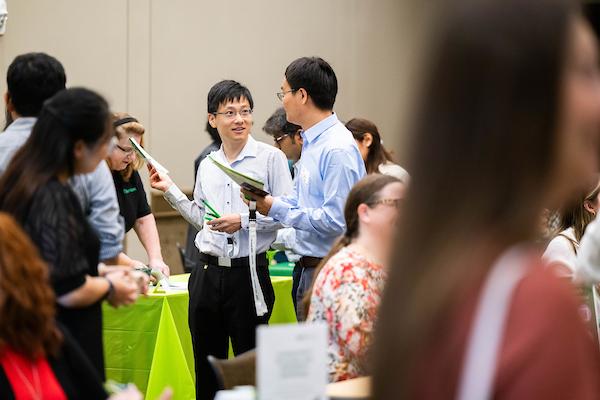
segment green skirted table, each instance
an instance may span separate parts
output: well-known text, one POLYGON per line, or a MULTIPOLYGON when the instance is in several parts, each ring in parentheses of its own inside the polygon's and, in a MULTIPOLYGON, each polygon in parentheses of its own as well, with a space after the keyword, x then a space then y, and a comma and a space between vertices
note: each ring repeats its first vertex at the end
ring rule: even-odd
MULTIPOLYGON (((161 393, 164 387, 169 386, 174 390, 174 400, 195 399, 194 372, 194 363, 191 339, 188 326, 188 304, 189 296, 187 290, 168 293, 156 292, 140 298, 133 306, 115 309, 104 303, 103 308, 103 326, 106 377, 121 383, 134 382, 147 399, 153 400, 161 393)), ((292 277, 271 277, 276 300, 269 324, 294 323, 296 319, 291 297, 292 277)), ((187 282, 188 274, 170 277, 172 281, 187 282)))
POLYGON ((270 276, 273 277, 278 276, 282 276, 291 277, 293 272, 294 266, 295 264, 291 262, 281 262, 283 263, 279 263, 273 264, 269 266, 270 276))

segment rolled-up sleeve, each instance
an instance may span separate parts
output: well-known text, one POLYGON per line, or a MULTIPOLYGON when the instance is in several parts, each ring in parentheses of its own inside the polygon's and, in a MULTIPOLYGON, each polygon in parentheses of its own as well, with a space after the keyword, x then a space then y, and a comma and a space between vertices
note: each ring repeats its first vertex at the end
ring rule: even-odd
POLYGON ((105 162, 101 162, 94 172, 86 175, 77 176, 72 179, 71 184, 81 203, 90 224, 93 228, 98 236, 100 241, 100 260, 104 260, 116 257, 122 250, 122 244, 124 236, 124 229, 123 218, 121 216, 114 183, 109 168, 105 162))

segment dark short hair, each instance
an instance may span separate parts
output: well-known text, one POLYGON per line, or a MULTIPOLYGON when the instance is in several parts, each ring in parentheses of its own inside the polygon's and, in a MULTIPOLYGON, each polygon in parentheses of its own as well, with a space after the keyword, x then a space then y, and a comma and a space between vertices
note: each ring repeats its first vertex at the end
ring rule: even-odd
POLYGON ((285 77, 291 89, 296 90, 303 88, 305 89, 318 109, 329 110, 333 109, 338 89, 338 85, 336 76, 331 66, 324 59, 317 57, 302 57, 292 62, 287 68, 285 72, 285 77))
POLYGON ((264 126, 263 125, 263 130, 268 134, 275 137, 282 136, 280 135, 284 134, 294 135, 298 130, 303 129, 298 125, 294 124, 287 121, 285 110, 281 107, 276 110, 267 120, 264 126))
POLYGON ((207 102, 208 113, 213 113, 217 112, 219 105, 234 101, 238 101, 242 98, 246 98, 250 104, 250 108, 254 108, 253 100, 249 89, 238 82, 233 80, 223 80, 214 85, 209 92, 207 102))
POLYGON ((46 101, 26 143, 16 152, 4 174, 0 178, 0 209, 10 213, 23 224, 36 189, 44 185, 61 173, 67 172, 70 177, 75 173, 75 164, 73 149, 80 139, 90 148, 109 140, 114 133, 110 126, 110 114, 108 105, 105 99, 95 92, 84 88, 70 88, 61 91, 46 101))
POLYGON ((17 113, 24 117, 38 117, 44 101, 55 95, 59 91, 65 89, 66 81, 66 77, 64 69, 61 63, 55 58, 44 53, 26 53, 16 57, 10 65, 7 72, 7 89, 12 103, 17 113))

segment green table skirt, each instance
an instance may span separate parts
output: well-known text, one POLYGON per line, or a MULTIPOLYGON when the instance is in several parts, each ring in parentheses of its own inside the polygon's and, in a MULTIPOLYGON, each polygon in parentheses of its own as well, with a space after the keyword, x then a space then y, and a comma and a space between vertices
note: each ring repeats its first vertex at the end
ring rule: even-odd
POLYGON ((276 264, 269 266, 269 270, 271 277, 278 276, 291 277, 293 273, 294 266, 295 264, 291 262, 285 262, 276 264))
MULTIPOLYGON (((189 295, 186 291, 171 293, 153 293, 138 300, 134 306, 115 309, 104 303, 103 308, 103 329, 106 377, 119 382, 133 382, 146 395, 146 399, 154 400, 167 385, 174 389, 174 399, 195 399, 193 350, 188 325, 188 305, 189 295)), ((276 298, 269 324, 288 323, 297 322, 291 297, 292 278, 272 276, 272 281, 276 298)), ((189 275, 172 276, 172 281, 187 281, 189 275)))

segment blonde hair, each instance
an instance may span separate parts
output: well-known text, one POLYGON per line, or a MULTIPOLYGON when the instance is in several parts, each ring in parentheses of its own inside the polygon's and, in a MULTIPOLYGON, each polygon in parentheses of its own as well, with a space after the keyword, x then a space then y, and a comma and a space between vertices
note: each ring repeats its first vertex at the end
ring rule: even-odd
MULTIPOLYGON (((133 121, 120 125, 115 128, 115 136, 120 140, 126 136, 133 135, 141 135, 140 144, 143 148, 144 144, 143 136, 145 132, 144 126, 140 123, 136 121, 133 121)), ((123 170, 120 173, 125 181, 129 181, 133 171, 139 170, 143 166, 144 162, 140 157, 135 157, 137 158, 123 170)), ((112 123, 125 118, 133 118, 130 114, 120 112, 112 114, 112 123)), ((107 159, 108 166, 112 168, 110 159, 107 159)))

